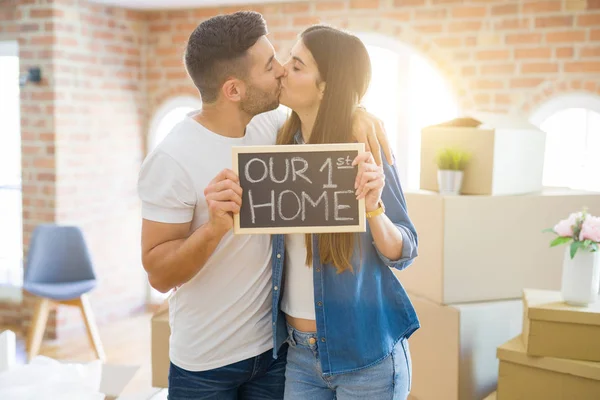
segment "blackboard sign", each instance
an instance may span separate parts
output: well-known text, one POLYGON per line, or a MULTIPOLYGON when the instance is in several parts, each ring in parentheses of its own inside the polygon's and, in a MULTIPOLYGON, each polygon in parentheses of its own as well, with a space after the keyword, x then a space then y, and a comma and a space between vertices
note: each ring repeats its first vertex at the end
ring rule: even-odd
POLYGON ((257 233, 305 233, 364 232, 366 228, 364 199, 356 200, 354 185, 358 167, 351 164, 359 152, 364 152, 364 144, 360 143, 346 144, 254 146, 233 147, 233 170, 238 174, 243 192, 241 212, 234 217, 234 234, 257 233))

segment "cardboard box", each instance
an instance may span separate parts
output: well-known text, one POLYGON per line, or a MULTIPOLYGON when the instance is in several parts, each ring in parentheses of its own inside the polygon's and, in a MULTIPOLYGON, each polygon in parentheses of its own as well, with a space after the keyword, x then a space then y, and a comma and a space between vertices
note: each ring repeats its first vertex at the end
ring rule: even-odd
POLYGON ((497 392, 495 391, 493 392, 489 395, 489 396, 484 399, 485 400, 496 400, 497 398, 497 392))
POLYGON ((499 373, 497 393, 497 400, 531 399, 558 400, 572 399, 577 400, 598 400, 600 396, 600 363, 545 357, 533 357, 526 354, 525 347, 520 335, 497 348, 497 355, 499 359, 499 373))
POLYGON ((562 294, 557 291, 548 291, 529 289, 525 289, 523 293, 524 310, 523 339, 528 355, 562 358, 600 362, 600 301, 588 307, 578 307, 570 306, 563 302, 562 294))
POLYGON ((600 193, 567 190, 549 189, 541 193, 516 196, 443 196, 433 192, 406 192, 406 198, 409 215, 417 230, 419 237, 419 255, 412 266, 402 271, 394 271, 407 290, 441 304, 445 304, 521 298, 523 287, 534 287, 547 290, 559 290, 561 285, 564 247, 549 248, 549 244, 553 238, 552 233, 542 233, 543 229, 552 227, 560 220, 586 205, 593 215, 600 215, 600 193))
POLYGON ((155 313, 151 320, 151 338, 152 378, 152 387, 168 388, 168 376, 170 364, 169 349, 170 330, 168 301, 165 301, 155 313))
POLYGON ((421 328, 414 333, 409 340, 413 369, 411 395, 420 400, 465 400, 482 399, 496 389, 498 362, 496 355, 497 347, 522 331, 522 304, 520 300, 468 304, 448 306, 438 305, 431 301, 409 294, 421 323, 421 328))
POLYGON ((509 116, 480 113, 471 118, 463 118, 424 128, 421 137, 421 165, 420 188, 424 190, 438 191, 437 174, 438 168, 435 161, 437 151, 448 146, 471 152, 471 159, 465 170, 461 193, 476 195, 507 195, 529 193, 542 190, 542 177, 546 137, 545 133, 525 120, 509 116))

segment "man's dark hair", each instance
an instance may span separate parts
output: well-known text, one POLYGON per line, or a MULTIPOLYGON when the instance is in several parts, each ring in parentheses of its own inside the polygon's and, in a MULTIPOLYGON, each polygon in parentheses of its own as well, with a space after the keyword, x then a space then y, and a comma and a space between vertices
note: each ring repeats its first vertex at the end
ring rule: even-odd
POLYGON ((243 80, 246 76, 248 65, 245 52, 256 43, 260 37, 267 34, 266 22, 260 13, 249 11, 241 11, 232 14, 215 16, 201 23, 190 36, 185 53, 185 65, 188 73, 201 95, 203 103, 211 103, 216 101, 221 87, 226 80, 232 76, 243 80))

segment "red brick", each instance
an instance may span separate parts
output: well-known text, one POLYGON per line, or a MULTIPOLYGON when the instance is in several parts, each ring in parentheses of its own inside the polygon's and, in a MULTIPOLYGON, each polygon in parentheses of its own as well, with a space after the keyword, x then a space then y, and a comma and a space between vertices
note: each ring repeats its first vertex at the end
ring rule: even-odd
POLYGON ((585 26, 600 26, 600 13, 595 13, 593 14, 589 14, 579 15, 577 19, 577 25, 582 27, 585 26))
POLYGON ((189 32, 190 34, 195 30, 198 25, 197 23, 193 22, 183 22, 182 23, 178 23, 175 27, 176 31, 182 32, 189 32))
POLYGON ((477 68, 474 66, 468 65, 470 66, 465 66, 461 68, 461 75, 465 77, 469 77, 474 76, 477 74, 477 68))
POLYGON ((588 46, 590 47, 585 47, 580 49, 580 57, 585 58, 591 58, 596 57, 600 58, 600 46, 588 46))
POLYGON ((542 78, 515 78, 510 80, 510 88, 520 89, 527 88, 533 88, 538 86, 546 80, 542 78))
POLYGON ((487 14, 487 7, 475 7, 466 6, 462 7, 452 7, 452 18, 484 18, 487 14))
POLYGON ((572 58, 574 55, 574 51, 573 47, 563 47, 561 48, 557 48, 555 49, 556 57, 559 58, 572 58))
POLYGON ((499 104, 506 105, 511 104, 511 99, 510 95, 506 94, 495 94, 494 98, 494 102, 497 104, 499 104))
POLYGON ((517 4, 505 4, 501 5, 498 5, 492 6, 491 11, 491 15, 495 16, 500 15, 504 15, 517 14, 519 11, 519 5, 517 4))
POLYGON ((521 66, 521 72, 524 74, 550 73, 555 73, 559 71, 559 67, 557 63, 526 63, 521 66))
POLYGON ((590 33, 590 39, 592 40, 596 40, 600 41, 600 29, 596 30, 592 30, 590 33))
POLYGON ((465 21, 463 22, 453 22, 449 24, 449 32, 455 33, 460 32, 467 32, 480 31, 482 26, 482 21, 465 21))
POLYGON ((390 12, 386 12, 387 17, 398 21, 406 22, 412 20, 412 15, 410 11, 401 11, 395 10, 390 12))
POLYGON ((282 11, 284 14, 291 13, 305 13, 309 11, 309 9, 310 5, 306 3, 287 3, 282 5, 282 11))
POLYGON ((188 42, 190 34, 178 34, 176 35, 172 35, 171 38, 173 44, 184 44, 188 42))
POLYGON ((571 62, 565 64, 565 72, 570 73, 600 73, 600 62, 594 62, 591 61, 587 62, 571 62))
POLYGON ((551 17, 539 17, 535 19, 535 28, 544 28, 565 27, 573 27, 573 16, 553 16, 551 17))
POLYGON ((512 74, 515 72, 515 64, 494 64, 492 65, 482 65, 481 70, 482 75, 512 74))
POLYGON ((479 79, 481 80, 476 80, 472 82, 471 87, 474 90, 495 90, 504 88, 504 81, 502 80, 491 80, 479 79))
POLYGON ((527 2, 522 5, 522 9, 524 13, 544 13, 561 11, 562 1, 556 0, 549 1, 539 1, 527 2))
POLYGON ((148 30, 152 33, 158 33, 169 32, 171 29, 171 24, 166 23, 163 23, 159 24, 151 24, 148 30))
POLYGON ((31 38, 30 43, 32 45, 43 45, 45 46, 50 45, 54 43, 54 37, 50 35, 45 35, 47 36, 36 36, 31 38))
POLYGON ((293 25, 301 27, 308 26, 320 23, 320 18, 316 16, 300 16, 298 17, 294 17, 293 21, 293 25))
POLYGON ((419 9, 415 10, 415 19, 420 20, 442 20, 447 18, 448 14, 447 9, 431 9, 425 8, 427 9, 419 9))
POLYGON ((518 18, 516 19, 505 19, 498 21, 494 22, 494 29, 499 30, 520 30, 529 29, 530 25, 530 20, 523 18, 518 18))
POLYGON ((443 30, 443 25, 439 24, 425 24, 423 25, 417 25, 413 26, 413 29, 421 33, 441 33, 443 30))
POLYGON ((560 31, 558 32, 548 32, 546 35, 546 41, 549 43, 580 42, 586 40, 586 31, 560 31))
POLYGON ((353 9, 375 9, 379 8, 380 4, 379 5, 379 0, 351 0, 350 3, 350 8, 353 9))
POLYGON ((515 44, 536 44, 541 43, 542 35, 538 33, 529 33, 525 34, 508 34, 506 37, 506 44, 512 45, 515 44))
POLYGON ((482 50, 477 52, 476 59, 480 61, 499 60, 506 60, 510 58, 510 50, 482 50))
POLYGON ((115 38, 115 34, 111 32, 94 32, 93 37, 94 39, 103 40, 114 40, 115 38))
POLYGON ((489 104, 491 100, 491 96, 487 93, 478 93, 473 96, 473 98, 474 100, 477 105, 488 104, 489 104))
POLYGON ((394 6, 397 7, 406 7, 425 6, 426 4, 426 0, 395 0, 394 2, 394 6))
POLYGON ((44 18, 59 17, 63 17, 65 13, 61 10, 57 9, 31 9, 28 15, 32 18, 44 18))
POLYGON ((552 48, 523 48, 521 49, 514 49, 515 59, 548 59, 552 57, 552 48))
POLYGON ((589 10, 593 10, 600 9, 600 0, 587 0, 587 9, 589 10))
POLYGON ((438 46, 444 48, 453 48, 460 47, 462 46, 462 42, 461 38, 455 37, 441 37, 433 39, 433 42, 438 46))
POLYGON ((326 1, 322 2, 320 1, 316 3, 316 10, 319 11, 326 11, 343 10, 345 7, 345 2, 341 1, 326 1))
POLYGON ((21 24, 19 27, 20 31, 23 32, 35 32, 40 30, 40 25, 36 23, 29 23, 27 24, 21 24))

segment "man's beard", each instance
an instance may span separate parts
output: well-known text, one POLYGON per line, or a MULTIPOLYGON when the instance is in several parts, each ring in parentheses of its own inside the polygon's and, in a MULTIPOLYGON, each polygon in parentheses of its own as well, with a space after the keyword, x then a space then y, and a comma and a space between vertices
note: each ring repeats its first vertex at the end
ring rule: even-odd
POLYGON ((240 104, 241 110, 252 116, 276 109, 279 105, 279 100, 280 86, 278 86, 276 93, 270 93, 253 86, 249 86, 245 97, 240 104))

